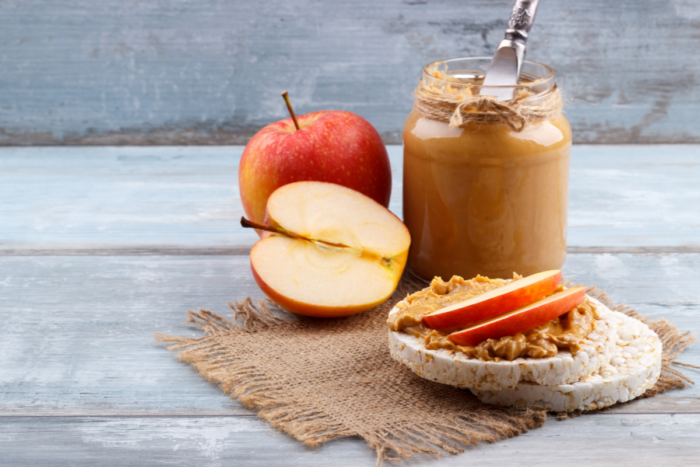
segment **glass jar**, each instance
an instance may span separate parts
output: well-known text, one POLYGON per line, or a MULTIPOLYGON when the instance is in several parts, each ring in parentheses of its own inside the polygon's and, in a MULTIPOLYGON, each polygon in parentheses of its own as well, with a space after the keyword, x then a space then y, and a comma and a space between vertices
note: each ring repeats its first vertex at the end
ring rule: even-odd
MULTIPOLYGON (((458 126, 452 126, 445 120, 427 116, 414 108, 406 120, 403 131, 404 152, 403 209, 404 221, 413 237, 409 257, 410 266, 420 276, 427 279, 439 276, 446 280, 455 274, 469 279, 479 274, 493 278, 511 278, 514 272, 523 275, 560 268, 565 261, 571 128, 562 113, 560 101, 557 108, 540 119, 531 119, 519 129, 500 121, 467 120, 458 126)), ((445 102, 459 101, 461 95, 488 95, 487 86, 479 85, 490 62, 490 56, 449 60, 428 65, 424 70, 422 85, 438 90, 438 97, 445 102)), ((522 109, 535 108, 554 93, 559 97, 552 69, 542 64, 526 61, 522 66, 521 84, 514 87, 516 96, 522 95, 522 109)))

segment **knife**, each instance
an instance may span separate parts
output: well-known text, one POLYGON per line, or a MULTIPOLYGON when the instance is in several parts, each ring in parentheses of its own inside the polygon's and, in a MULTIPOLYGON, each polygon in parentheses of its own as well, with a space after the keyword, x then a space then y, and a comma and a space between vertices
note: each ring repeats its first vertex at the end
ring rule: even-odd
POLYGON ((514 96, 514 85, 518 83, 521 69, 525 57, 527 37, 533 24, 539 0, 517 0, 510 17, 504 40, 500 42, 483 82, 483 86, 506 86, 501 88, 481 89, 479 94, 496 96, 499 101, 511 100, 514 96))

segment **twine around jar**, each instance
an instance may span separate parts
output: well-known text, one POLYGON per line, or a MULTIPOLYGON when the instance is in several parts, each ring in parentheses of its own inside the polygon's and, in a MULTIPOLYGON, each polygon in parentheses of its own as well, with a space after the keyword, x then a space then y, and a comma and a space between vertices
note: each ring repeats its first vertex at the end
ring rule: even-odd
POLYGON ((448 123, 450 127, 461 127, 470 123, 498 123, 507 125, 516 132, 521 132, 530 123, 551 119, 561 113, 563 105, 561 94, 556 86, 542 99, 536 102, 527 102, 534 95, 526 90, 519 91, 511 101, 499 101, 493 96, 461 94, 448 94, 437 92, 422 81, 415 92, 414 110, 426 118, 448 123))

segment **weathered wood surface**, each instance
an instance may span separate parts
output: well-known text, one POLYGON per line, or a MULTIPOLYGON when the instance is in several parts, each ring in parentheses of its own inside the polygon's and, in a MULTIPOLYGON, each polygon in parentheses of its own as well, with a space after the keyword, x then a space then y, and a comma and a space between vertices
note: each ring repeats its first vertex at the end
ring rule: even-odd
MULTIPOLYGON (((411 95, 424 65, 437 59, 461 56, 491 55, 503 35, 513 0, 445 0, 438 2, 403 0, 336 2, 301 1, 229 2, 206 0, 195 2, 90 1, 6 0, 0 4, 0 82, 4 91, 0 111, 0 144, 242 144, 260 127, 287 115, 279 93, 288 88, 299 113, 330 108, 357 112, 375 125, 388 143, 399 143, 402 124, 412 105, 411 95)), ((700 142, 700 131, 695 116, 700 105, 700 63, 696 49, 700 25, 700 5, 694 0, 624 0, 608 2, 584 0, 576 2, 550 2, 541 4, 528 46, 528 57, 552 65, 569 100, 568 112, 577 142, 604 143, 700 142)))
MULTIPOLYGON (((374 465, 376 455, 359 439, 342 439, 314 451, 271 428, 218 389, 153 341, 153 331, 197 337, 199 329, 184 322, 186 310, 207 307, 226 316, 228 301, 262 297, 249 272, 247 252, 254 238, 236 227, 241 212, 235 175, 241 147, 172 148, 5 148, 0 151, 0 447, 0 465, 25 466, 151 465, 214 466, 374 465)), ((567 277, 579 283, 600 286, 619 302, 629 304, 653 318, 663 317, 700 336, 700 255, 697 181, 700 169, 700 146, 577 146, 572 162, 570 253, 564 268, 567 277)), ((564 422, 550 421, 542 428, 515 439, 469 449, 463 456, 436 458, 421 456, 401 465, 508 465, 695 466, 700 456, 700 385, 623 405, 604 412, 564 422)), ((401 148, 390 147, 395 176, 392 210, 400 213, 401 148)), ((683 362, 700 365, 700 345, 681 355, 683 362)), ((699 371, 684 369, 697 382, 699 371)))
MULTIPOLYGON (((350 438, 333 441, 317 449, 309 449, 283 434, 270 430, 261 421, 250 418, 215 417, 211 418, 154 418, 51 418, 37 419, 16 418, 2 419, 0 430, 1 464, 11 466, 46 466, 54 467, 108 465, 118 467, 151 465, 224 467, 303 466, 375 466, 376 456, 361 440, 350 438)), ((485 467, 514 465, 552 467, 587 465, 607 467, 697 467, 700 456, 700 417, 689 415, 595 415, 562 422, 550 420, 541 428, 512 439, 470 448, 462 455, 437 458, 422 456, 396 464, 384 461, 383 466, 464 466, 485 467)))
MULTIPOLYGON (((247 297, 264 298, 250 274, 248 256, 221 256, 77 257, 56 256, 52 257, 0 257, 0 372, 0 415, 74 415, 251 414, 203 379, 188 365, 180 363, 162 345, 153 343, 153 331, 176 335, 197 336, 202 334, 195 325, 184 323, 187 309, 207 308, 227 316, 231 315, 226 303, 247 297)), ((664 255, 646 255, 575 254, 569 256, 563 272, 577 283, 600 286, 619 302, 627 304, 654 318, 666 317, 681 328, 700 335, 700 254, 664 255)), ((700 386, 621 406, 617 410, 623 412, 700 413, 700 386)), ((700 365, 700 346, 694 346, 681 357, 684 362, 700 365)), ((687 371, 700 383, 700 372, 687 371)))
MULTIPOLYGON (((221 147, 0 148, 0 254, 26 254, 26 250, 48 250, 64 254, 69 250, 110 249, 155 248, 161 251, 249 247, 257 238, 253 231, 240 228, 239 219, 242 214, 237 181, 237 169, 242 146, 221 147)), ((687 247, 700 251, 700 162, 700 145, 625 145, 573 147, 570 192, 569 245, 573 247, 687 247)), ((390 208, 401 217, 402 167, 402 147, 390 145, 389 150, 394 177, 390 208)))

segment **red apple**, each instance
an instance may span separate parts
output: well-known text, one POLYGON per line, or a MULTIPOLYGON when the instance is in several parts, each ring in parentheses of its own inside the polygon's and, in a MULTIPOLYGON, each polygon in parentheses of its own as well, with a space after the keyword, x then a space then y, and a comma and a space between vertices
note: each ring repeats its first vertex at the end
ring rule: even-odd
POLYGON ((292 117, 266 126, 251 139, 244 150, 239 167, 239 186, 242 203, 247 216, 252 222, 260 223, 264 221, 265 209, 268 198, 277 188, 293 182, 304 181, 323 181, 337 184, 356 190, 388 208, 391 192, 391 169, 386 149, 379 134, 370 123, 358 115, 345 111, 319 111, 296 117, 298 130, 292 117))
POLYGON ((490 338, 495 339, 506 336, 511 336, 548 322, 575 308, 583 301, 586 291, 586 287, 575 287, 549 296, 543 299, 507 313, 486 320, 464 330, 452 333, 448 336, 455 344, 467 346, 474 346, 490 338))
POLYGON ((540 299, 554 291, 561 281, 561 270, 553 270, 535 274, 513 282, 505 286, 444 308, 423 317, 422 322, 428 327, 434 329, 440 329, 470 324, 517 309, 540 299))

